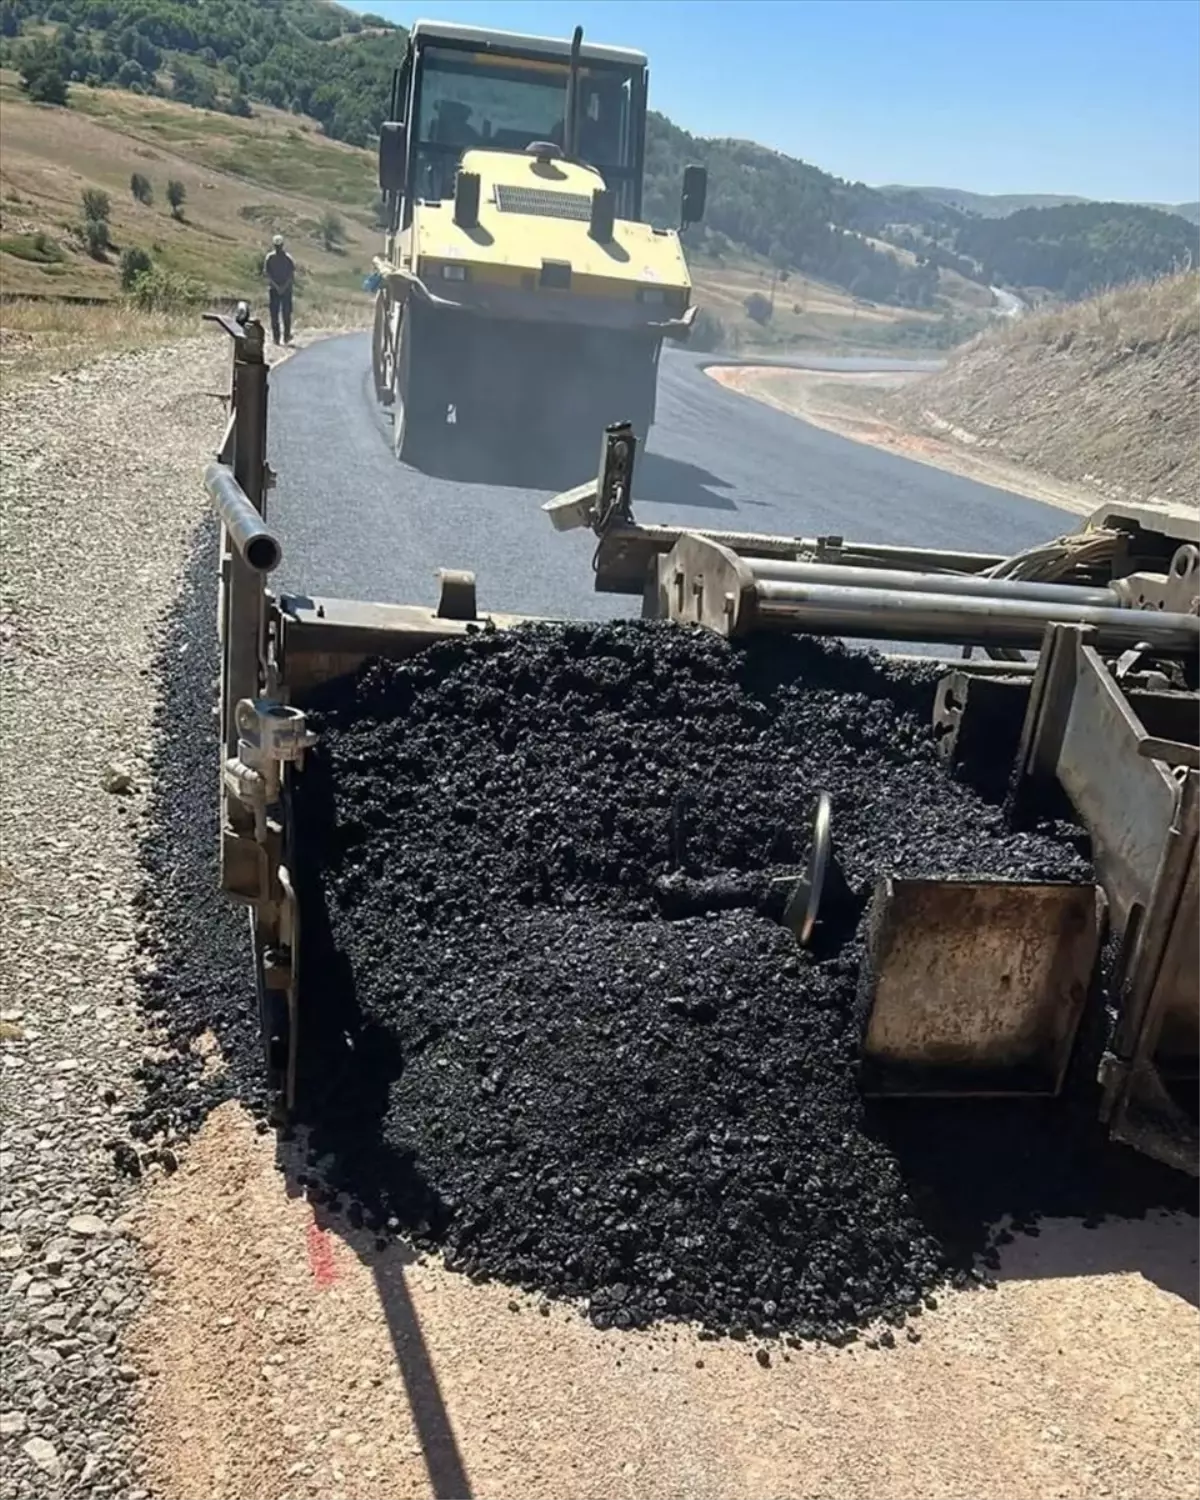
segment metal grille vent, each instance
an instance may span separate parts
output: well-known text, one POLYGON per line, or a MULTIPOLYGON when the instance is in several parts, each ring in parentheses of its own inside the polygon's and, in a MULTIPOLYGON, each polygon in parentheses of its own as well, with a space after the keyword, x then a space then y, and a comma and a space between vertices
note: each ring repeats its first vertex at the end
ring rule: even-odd
POLYGON ((498 183, 495 190, 497 207, 501 212, 548 217, 578 221, 590 221, 591 201, 587 194, 570 193, 498 183))

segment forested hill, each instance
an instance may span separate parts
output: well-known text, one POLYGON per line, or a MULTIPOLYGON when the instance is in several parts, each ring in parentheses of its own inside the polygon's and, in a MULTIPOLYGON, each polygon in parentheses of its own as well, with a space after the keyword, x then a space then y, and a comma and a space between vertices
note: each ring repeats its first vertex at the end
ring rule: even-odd
POLYGON ((329 135, 354 145, 368 146, 387 110, 393 68, 401 57, 406 33, 381 17, 356 14, 324 0, 0 0, 0 31, 13 66, 31 51, 61 62, 69 79, 173 97, 192 105, 244 114, 252 99, 317 118, 329 135), (51 23, 57 28, 53 37, 43 30, 51 23))
MULTIPOLYGON (((937 297, 940 268, 989 285, 996 282, 1070 298, 1200 261, 1200 229, 1175 215, 1126 204, 1074 204, 985 219, 910 189, 875 190, 753 143, 693 137, 662 116, 651 114, 647 142, 647 214, 661 223, 675 220, 683 166, 701 160, 710 171, 709 209, 702 239, 711 250, 744 249, 876 301, 928 307, 937 297)), ((20 70, 32 98, 63 104, 71 81, 167 96, 198 107, 246 115, 257 101, 315 117, 330 137, 368 147, 387 109, 392 70, 402 53, 405 32, 381 17, 357 14, 320 0, 0 0, 0 60, 20 70)))
POLYGON ((937 267, 928 256, 928 246, 952 234, 962 215, 907 194, 891 198, 861 184, 848 183, 804 162, 750 142, 694 138, 661 115, 651 113, 647 135, 646 208, 651 217, 670 223, 677 213, 681 172, 690 160, 708 166, 710 186, 705 226, 708 234, 766 256, 782 269, 796 269, 839 285, 869 299, 925 307, 933 301, 938 285, 937 267), (911 225, 915 253, 898 255, 870 243, 868 237, 889 238, 891 228, 911 225))
POLYGON ((1087 203, 1054 207, 1022 209, 1002 218, 970 218, 955 231, 956 251, 973 258, 995 278, 1011 285, 1052 289, 1069 301, 1163 272, 1186 269, 1197 263, 1200 229, 1178 215, 1153 208, 1125 204, 1087 203))

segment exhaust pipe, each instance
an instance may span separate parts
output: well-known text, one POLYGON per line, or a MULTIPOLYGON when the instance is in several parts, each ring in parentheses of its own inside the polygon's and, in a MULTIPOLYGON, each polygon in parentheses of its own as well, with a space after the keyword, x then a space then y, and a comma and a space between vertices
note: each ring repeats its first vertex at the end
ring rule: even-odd
POLYGON ((576 26, 572 39, 565 110, 564 133, 564 157, 569 161, 575 161, 577 156, 578 118, 578 84, 580 57, 583 35, 583 26, 576 26))
POLYGON ((453 220, 459 228, 470 229, 478 228, 481 190, 480 173, 461 171, 456 176, 453 220))
POLYGON ((606 188, 593 190, 591 205, 589 235, 599 243, 606 244, 612 241, 615 222, 615 200, 612 191, 606 188))

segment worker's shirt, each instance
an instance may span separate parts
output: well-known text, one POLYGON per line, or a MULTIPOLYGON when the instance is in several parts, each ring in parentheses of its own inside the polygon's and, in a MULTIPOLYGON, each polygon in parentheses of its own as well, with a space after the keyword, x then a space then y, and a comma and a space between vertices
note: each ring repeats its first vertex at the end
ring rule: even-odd
POLYGON ((264 273, 273 288, 281 292, 292 289, 295 269, 293 260, 284 249, 274 249, 264 260, 264 273))

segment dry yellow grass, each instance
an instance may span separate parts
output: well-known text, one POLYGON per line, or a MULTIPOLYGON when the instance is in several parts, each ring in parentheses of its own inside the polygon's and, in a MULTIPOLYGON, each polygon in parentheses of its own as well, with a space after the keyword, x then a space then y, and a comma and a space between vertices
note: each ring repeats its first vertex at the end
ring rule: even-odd
POLYGON ((1016 320, 1009 320, 982 338, 1007 345, 1040 343, 1066 349, 1076 340, 1108 348, 1123 348, 1142 351, 1200 335, 1200 271, 1186 271, 1115 289, 1077 303, 1016 320))
POLYGON ((297 326, 304 329, 364 325, 372 308, 361 284, 380 236, 370 225, 374 167, 369 154, 325 139, 311 123, 267 109, 243 120, 116 91, 72 87, 70 109, 35 105, 17 94, 9 73, 0 76, 4 144, 0 166, 0 228, 8 242, 0 251, 0 288, 11 301, 0 307, 0 378, 9 383, 69 367, 106 350, 136 348, 198 332, 201 308, 179 314, 142 314, 120 298, 119 252, 133 245, 148 251, 157 265, 205 284, 218 307, 244 296, 256 303, 264 297, 260 262, 273 232, 284 232, 298 267, 297 326), (112 250, 103 261, 89 257, 79 235, 83 189, 97 187, 110 195, 112 250), (57 259, 47 265, 11 252, 17 242, 40 231, 57 247, 57 259), (317 226, 329 206, 338 207, 345 243, 328 250, 317 226), (183 181, 187 194, 182 221, 173 218, 164 200, 167 179, 183 181), (156 194, 149 206, 133 201, 128 184, 134 170, 149 176, 156 194), (111 299, 103 307, 73 304, 63 298, 111 299))
MULTIPOLYGON (((17 299, 0 305, 0 389, 11 390, 17 385, 78 366, 103 355, 203 336, 201 309, 181 312, 143 312, 120 299, 100 305, 73 304, 52 300, 17 299)), ((361 306, 319 301, 308 304, 309 321, 298 337, 298 345, 325 334, 365 327, 366 315, 361 306)), ((215 309, 229 304, 214 302, 215 309)))
MULTIPOLYGON (((217 293, 245 295, 261 285, 261 260, 276 229, 287 234, 302 288, 317 287, 349 297, 358 290, 380 236, 369 227, 370 177, 364 179, 361 202, 341 209, 345 246, 327 251, 316 226, 331 199, 275 187, 303 153, 297 172, 317 186, 322 170, 307 160, 329 148, 341 169, 344 153, 322 138, 300 133, 294 142, 264 122, 261 134, 227 118, 158 101, 152 115, 145 112, 146 101, 114 91, 74 90, 69 111, 3 98, 3 159, 0 163, 0 218, 7 233, 43 230, 67 255, 57 275, 7 254, 0 254, 0 273, 8 291, 104 296, 117 293, 117 254, 101 262, 89 257, 77 238, 82 190, 96 187, 110 194, 110 238, 120 250, 132 245, 148 250, 163 267, 203 280, 217 293), (187 195, 181 220, 174 219, 165 202, 165 186, 171 177, 183 183, 187 195), (128 186, 134 171, 150 178, 156 194, 150 207, 133 201, 128 186)), ((346 190, 340 176, 329 192, 346 190)), ((356 181, 363 163, 354 161, 356 181)))
POLYGON ((201 331, 198 314, 144 313, 119 300, 101 305, 81 305, 49 300, 18 299, 0 305, 0 383, 6 390, 16 384, 77 365, 106 352, 124 351, 173 340, 201 331))

